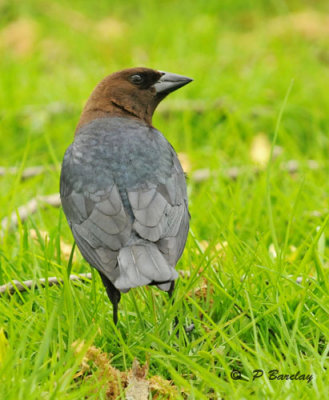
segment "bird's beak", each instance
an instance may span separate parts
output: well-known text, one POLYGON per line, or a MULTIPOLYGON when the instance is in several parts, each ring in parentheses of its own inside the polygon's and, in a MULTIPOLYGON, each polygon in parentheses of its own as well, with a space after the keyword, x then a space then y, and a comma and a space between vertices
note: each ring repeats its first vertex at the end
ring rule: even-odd
POLYGON ((155 88, 157 94, 165 95, 170 93, 176 90, 192 81, 194 80, 192 79, 181 75, 160 71, 162 75, 158 81, 154 84, 154 88, 155 88))

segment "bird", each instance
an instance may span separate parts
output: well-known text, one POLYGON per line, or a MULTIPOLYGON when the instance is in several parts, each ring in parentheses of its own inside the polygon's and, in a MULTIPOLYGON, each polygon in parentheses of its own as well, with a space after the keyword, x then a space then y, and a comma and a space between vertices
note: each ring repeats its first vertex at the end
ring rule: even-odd
POLYGON ((60 196, 63 210, 76 243, 84 259, 99 272, 102 281, 113 307, 113 319, 115 326, 118 321, 118 306, 122 294, 138 286, 153 285, 172 296, 178 274, 175 268, 184 250, 188 234, 190 217, 185 175, 175 150, 162 133, 152 126, 152 116, 159 103, 170 93, 190 83, 193 79, 180 75, 143 67, 138 67, 121 70, 105 77, 93 90, 83 109, 75 131, 73 143, 66 150, 62 163, 60 179, 60 196))

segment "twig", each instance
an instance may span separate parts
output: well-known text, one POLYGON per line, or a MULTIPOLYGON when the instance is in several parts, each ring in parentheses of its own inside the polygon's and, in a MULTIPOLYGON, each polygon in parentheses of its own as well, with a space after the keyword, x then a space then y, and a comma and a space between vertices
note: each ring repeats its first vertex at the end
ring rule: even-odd
MULTIPOLYGON (((23 292, 36 286, 44 287, 47 281, 49 286, 58 285, 64 282, 56 277, 49 277, 48 279, 44 278, 40 278, 35 280, 28 280, 21 282, 17 280, 13 280, 12 282, 4 284, 5 285, 0 286, 0 295, 5 293, 12 294, 18 291, 23 292)), ((82 273, 78 275, 71 274, 69 279, 73 281, 80 281, 86 279, 92 279, 92 273, 82 273)), ((190 277, 190 271, 178 270, 179 274, 183 277, 190 277)))
MULTIPOLYGON (((36 286, 45 287, 47 283, 50 286, 62 284, 63 280, 56 277, 49 277, 48 279, 44 278, 40 278, 36 280, 28 280, 22 282, 15 280, 11 283, 3 284, 5 285, 0 286, 0 295, 5 293, 12 294, 18 291, 23 292, 36 286)), ((78 275, 70 275, 69 279, 73 281, 80 281, 86 279, 92 279, 92 273, 82 273, 78 275)))
MULTIPOLYGON (((18 223, 18 217, 23 222, 31 215, 37 211, 39 207, 43 208, 47 205, 55 207, 60 207, 61 205, 59 194, 53 194, 46 196, 40 196, 32 199, 24 205, 19 207, 16 212, 14 212, 8 217, 2 218, 1 225, 0 239, 3 235, 3 231, 7 229, 11 231, 17 227, 18 223)), ((260 171, 259 167, 255 166, 251 166, 249 167, 245 166, 243 167, 233 167, 223 170, 222 174, 228 178, 234 180, 247 171, 250 171, 254 174, 258 174, 260 171)), ((208 168, 196 170, 191 174, 191 180, 197 183, 202 182, 210 178, 214 173, 208 168)), ((298 172, 301 168, 302 163, 296 160, 290 160, 280 164, 280 168, 292 174, 298 172)), ((31 167, 30 169, 26 169, 23 175, 27 178, 32 176, 37 173, 42 173, 44 167, 31 167)), ((306 163, 307 167, 311 170, 316 170, 320 168, 318 162, 314 160, 307 160, 306 163)), ((8 169, 13 173, 16 171, 15 166, 8 169)), ((0 167, 0 176, 4 170, 0 167)))
MULTIPOLYGON (((315 160, 307 160, 303 162, 296 160, 288 160, 290 161, 280 163, 280 169, 289 173, 290 174, 296 173, 302 169, 304 163, 309 170, 318 170, 320 167, 319 163, 315 160)), ((255 165, 248 166, 240 166, 242 167, 235 166, 222 170, 222 175, 223 175, 230 179, 235 180, 240 176, 246 172, 250 172, 255 175, 259 174, 262 170, 259 166, 255 165)), ((191 180, 197 183, 202 182, 208 179, 212 176, 216 174, 208 168, 195 170, 191 174, 191 180)))
MULTIPOLYGON (((224 170, 222 174, 226 176, 230 179, 234 180, 243 173, 247 171, 252 171, 252 173, 257 174, 260 172, 260 168, 256 166, 250 165, 252 166, 246 166, 240 167, 234 166, 224 170)), ((26 168, 22 171, 21 178, 23 180, 35 177, 44 173, 49 169, 55 169, 58 167, 54 166, 45 167, 43 166, 34 166, 26 168)), ((280 168, 292 174, 298 172, 301 168, 302 163, 297 160, 289 160, 286 162, 281 162, 280 168)), ((211 170, 206 168, 202 169, 199 169, 192 172, 191 179, 196 182, 201 182, 208 179, 211 175, 211 170)), ((19 167, 0 167, 0 177, 6 175, 6 174, 15 175, 19 172, 19 167)), ((305 165, 311 170, 316 170, 320 168, 319 163, 315 160, 306 160, 305 165)))
POLYGON ((43 208, 48 205, 55 207, 60 207, 61 204, 59 194, 55 193, 57 194, 53 194, 45 196, 39 196, 34 198, 24 205, 19 207, 16 212, 14 212, 8 217, 2 218, 1 225, 2 231, 0 237, 5 229, 11 230, 15 229, 18 224, 18 220, 24 222, 29 216, 33 214, 37 211, 39 207, 43 208))
MULTIPOLYGON (((303 164, 303 162, 296 160, 289 160, 289 161, 281 163, 281 169, 284 170, 288 171, 290 173, 294 173, 298 172, 303 164)), ((315 160, 307 160, 304 162, 309 170, 318 170, 320 167, 319 163, 315 160)))
MULTIPOLYGON (((57 167, 51 166, 47 167, 43 166, 32 166, 24 169, 21 174, 21 179, 23 180, 35 177, 36 176, 40 175, 46 172, 49 168, 53 170, 57 167)), ((0 178, 1 176, 10 175, 16 175, 19 173, 20 169, 19 167, 2 167, 4 166, 0 167, 0 178)))

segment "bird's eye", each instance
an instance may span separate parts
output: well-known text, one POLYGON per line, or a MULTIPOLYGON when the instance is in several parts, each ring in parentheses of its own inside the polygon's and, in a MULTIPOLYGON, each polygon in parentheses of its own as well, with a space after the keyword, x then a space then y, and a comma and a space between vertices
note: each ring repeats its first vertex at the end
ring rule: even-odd
POLYGON ((134 84, 138 85, 142 84, 144 80, 142 76, 138 74, 137 74, 130 76, 130 81, 134 84))

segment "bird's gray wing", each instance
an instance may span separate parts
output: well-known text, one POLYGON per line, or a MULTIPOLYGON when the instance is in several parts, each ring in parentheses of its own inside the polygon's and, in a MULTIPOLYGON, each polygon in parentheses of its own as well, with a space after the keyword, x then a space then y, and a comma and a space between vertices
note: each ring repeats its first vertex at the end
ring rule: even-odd
POLYGON ((155 243, 164 256, 168 263, 174 268, 183 251, 188 233, 189 225, 189 217, 186 188, 185 176, 176 154, 172 149, 172 157, 173 163, 170 175, 161 182, 157 183, 147 183, 141 187, 134 188, 128 191, 128 196, 134 217, 133 228, 138 234, 142 238, 155 243))
POLYGON ((85 185, 79 190, 71 190, 74 185, 69 183, 69 181, 83 180, 82 176, 73 176, 78 172, 71 168, 65 169, 65 165, 63 165, 61 181, 61 199, 64 212, 66 216, 79 249, 86 260, 94 267, 106 275, 112 282, 118 277, 119 271, 117 267, 117 257, 119 249, 125 245, 131 235, 132 222, 130 217, 126 212, 123 205, 118 188, 114 182, 101 188, 94 184, 89 184, 85 185))

